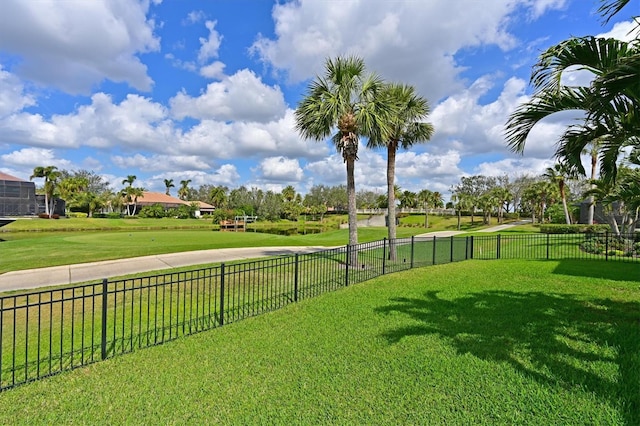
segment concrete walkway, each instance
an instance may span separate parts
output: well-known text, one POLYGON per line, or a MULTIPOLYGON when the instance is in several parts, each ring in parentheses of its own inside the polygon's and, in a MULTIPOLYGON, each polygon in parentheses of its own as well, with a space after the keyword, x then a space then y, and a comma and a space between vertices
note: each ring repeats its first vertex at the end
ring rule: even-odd
MULTIPOLYGON (((531 223, 531 220, 523 220, 521 221, 508 223, 508 224, 499 225, 479 230, 473 232, 485 233, 496 232, 500 231, 520 225, 531 223)), ((433 232, 416 235, 418 237, 434 237, 432 236, 441 237, 448 237, 464 233, 467 233, 467 231, 437 231, 433 232)))
POLYGON ((308 253, 328 249, 328 247, 316 246, 290 246, 282 247, 234 248, 205 250, 147 256, 60 266, 8 272, 0 275, 0 292, 28 289, 90 281, 98 281, 106 278, 193 265, 215 263, 237 260, 274 256, 292 255, 296 253, 308 253))
MULTIPOLYGON (((228 248, 155 255, 52 267, 8 272, 0 275, 0 292, 31 289, 49 286, 64 285, 81 282, 96 281, 112 277, 194 265, 225 262, 234 260, 251 259, 270 256, 292 255, 296 253, 307 253, 325 250, 330 247, 316 246, 290 246, 282 247, 228 248)), ((437 231, 417 235, 417 237, 448 237, 466 232, 464 231, 437 231)), ((495 232, 531 221, 521 221, 492 227, 475 232, 495 232)))

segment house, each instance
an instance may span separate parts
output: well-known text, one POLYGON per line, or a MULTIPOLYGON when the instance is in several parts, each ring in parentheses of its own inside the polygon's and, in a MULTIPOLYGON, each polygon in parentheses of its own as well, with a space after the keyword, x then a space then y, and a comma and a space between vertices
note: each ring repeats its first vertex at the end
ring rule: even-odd
POLYGON ((138 213, 142 207, 158 204, 162 206, 166 210, 177 208, 183 205, 190 206, 193 202, 200 208, 195 212, 196 217, 200 217, 203 214, 211 214, 215 209, 215 207, 201 201, 187 201, 158 192, 153 192, 145 191, 142 196, 137 198, 137 209, 136 213, 138 213))
POLYGON ((25 181, 21 179, 2 172, 0 172, 0 216, 34 216, 39 213, 35 190, 35 182, 25 181))

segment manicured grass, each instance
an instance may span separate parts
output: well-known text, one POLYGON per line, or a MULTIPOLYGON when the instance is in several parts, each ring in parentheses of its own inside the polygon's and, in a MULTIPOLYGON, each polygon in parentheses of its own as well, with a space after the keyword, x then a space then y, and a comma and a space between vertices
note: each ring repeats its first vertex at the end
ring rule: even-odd
MULTIPOLYGON (((138 230, 120 231, 18 232, 0 234, 5 241, 0 241, 0 249, 3 253, 0 257, 0 273, 17 270, 86 262, 141 256, 156 254, 221 248, 282 246, 340 246, 348 243, 348 230, 344 229, 315 234, 286 236, 262 233, 244 232, 219 232, 208 229, 201 229, 138 230)), ((387 236, 387 228, 360 228, 359 233, 359 242, 365 242, 379 240, 387 236)), ((418 234, 421 229, 408 229, 398 230, 398 238, 418 234)))
POLYGON ((143 229, 211 229, 213 226, 211 219, 181 219, 163 218, 159 219, 149 218, 123 218, 117 219, 95 218, 63 218, 55 220, 51 219, 29 218, 30 219, 19 218, 14 222, 0 229, 0 237, 6 232, 57 231, 100 230, 120 230, 143 229))
POLYGON ((84 423, 301 424, 580 424, 634 425, 640 423, 640 335, 639 331, 640 293, 637 265, 576 261, 474 261, 431 267, 385 276, 290 306, 278 311, 149 349, 142 350, 0 393, 0 423, 21 424, 84 423))

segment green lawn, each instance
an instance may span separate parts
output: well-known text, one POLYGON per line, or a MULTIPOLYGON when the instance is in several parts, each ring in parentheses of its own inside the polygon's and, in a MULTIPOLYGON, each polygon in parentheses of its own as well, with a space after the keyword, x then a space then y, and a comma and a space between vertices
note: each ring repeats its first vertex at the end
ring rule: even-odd
POLYGON ((572 261, 501 261, 473 261, 422 268, 382 277, 288 306, 281 310, 115 358, 0 393, 0 424, 98 423, 283 424, 583 424, 640 425, 640 284, 637 264, 572 261))
MULTIPOLYGON (((286 236, 263 233, 221 232, 213 231, 213 226, 209 220, 144 219, 75 219, 45 220, 41 219, 19 220, 7 226, 4 232, 0 232, 0 273, 17 270, 147 255, 219 248, 277 246, 317 245, 330 247, 344 245, 348 243, 348 229, 334 230, 316 234, 286 236)), ((358 229, 360 243, 379 240, 387 236, 387 229, 382 227, 358 229)), ((397 233, 399 238, 420 234, 427 230, 417 227, 399 227, 397 233)), ((447 221, 442 221, 439 228, 429 228, 430 232, 450 225, 447 221)))

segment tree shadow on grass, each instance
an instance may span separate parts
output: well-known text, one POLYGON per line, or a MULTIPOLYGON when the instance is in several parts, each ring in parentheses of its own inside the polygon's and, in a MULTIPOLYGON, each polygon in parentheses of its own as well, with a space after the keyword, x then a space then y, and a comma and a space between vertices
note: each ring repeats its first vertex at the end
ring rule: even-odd
POLYGON ((608 261, 602 260, 591 260, 587 262, 583 260, 561 260, 552 273, 557 274, 582 277, 598 278, 620 281, 636 281, 640 282, 640 262, 635 261, 613 260, 608 261))
POLYGON ((489 291, 471 294, 452 300, 440 298, 437 291, 430 291, 422 298, 394 298, 391 305, 376 310, 383 313, 401 312, 420 322, 420 325, 389 330, 384 336, 392 344, 405 337, 435 334, 447 338, 460 355, 468 353, 484 360, 507 363, 540 383, 567 387, 580 386, 601 398, 607 398, 619 407, 628 425, 640 425, 640 303, 593 299, 582 299, 572 295, 534 292, 489 291), (618 371, 617 380, 611 380, 583 366, 593 362, 614 363, 618 371))

